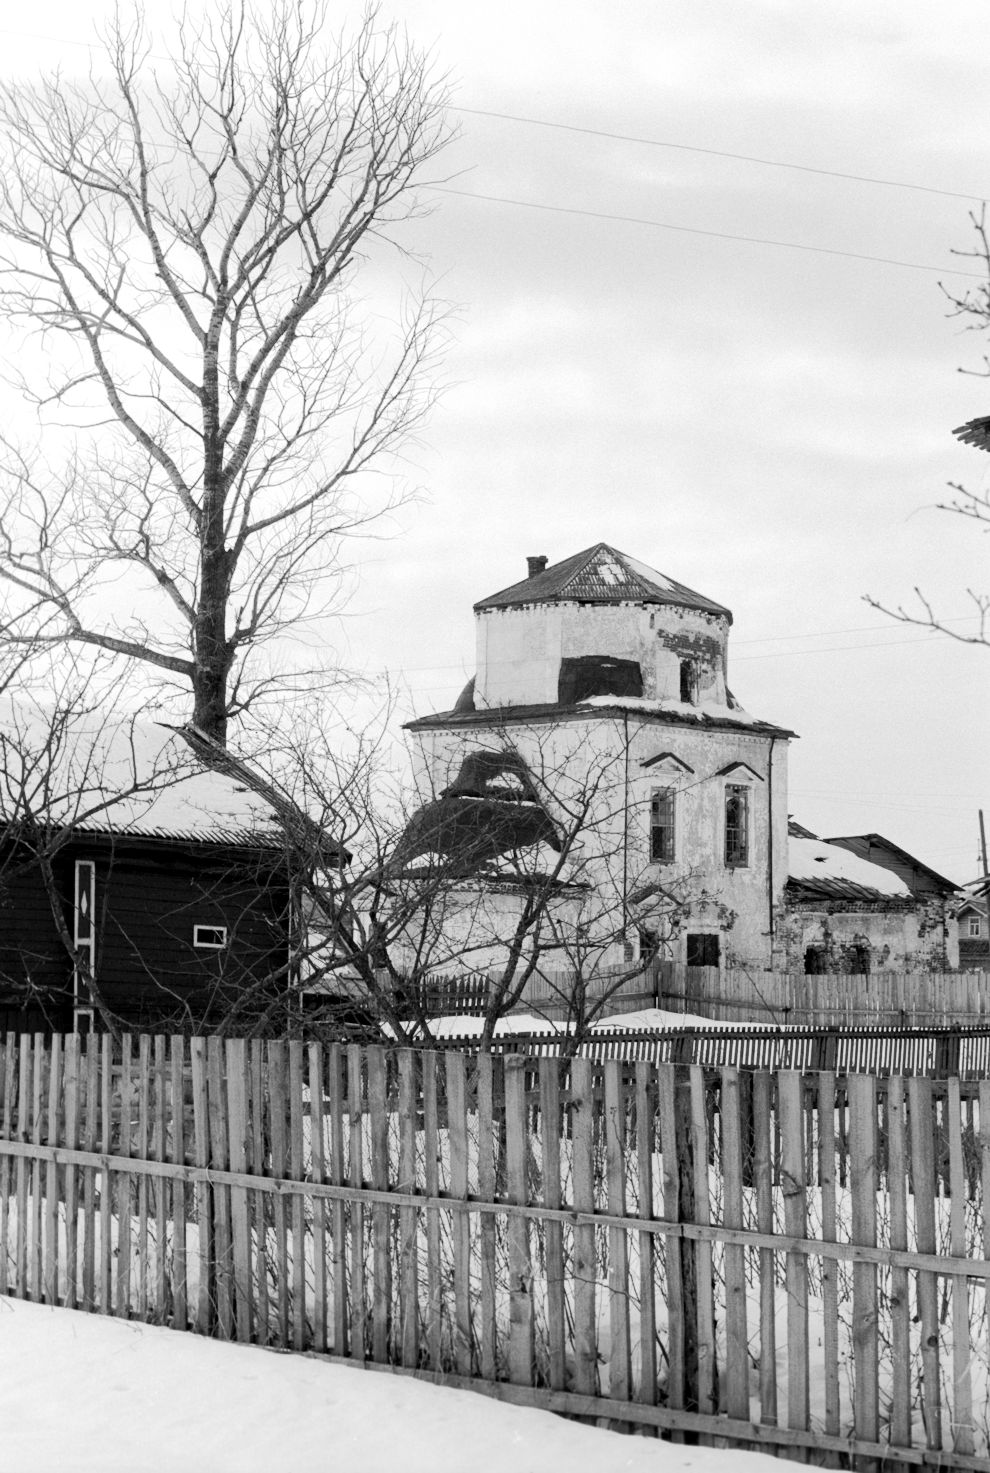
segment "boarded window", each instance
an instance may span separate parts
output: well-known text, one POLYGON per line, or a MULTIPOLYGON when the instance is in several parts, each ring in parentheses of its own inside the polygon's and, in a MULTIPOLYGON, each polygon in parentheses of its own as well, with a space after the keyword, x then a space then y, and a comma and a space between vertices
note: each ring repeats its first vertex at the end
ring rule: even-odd
POLYGON ((744 786, 731 784, 726 787, 725 804, 725 865, 734 867, 747 866, 749 862, 749 789, 744 786))
POLYGON ((596 695, 643 696, 643 686, 641 668, 638 662, 615 657, 595 655, 562 659, 558 679, 558 704, 570 705, 596 695))
POLYGON ((718 934, 702 933, 689 933, 686 938, 686 966, 691 967, 718 967, 720 962, 720 939, 718 934))
POLYGON ((675 789, 668 788, 655 790, 651 798, 650 829, 650 855, 652 862, 671 863, 675 857, 675 789))

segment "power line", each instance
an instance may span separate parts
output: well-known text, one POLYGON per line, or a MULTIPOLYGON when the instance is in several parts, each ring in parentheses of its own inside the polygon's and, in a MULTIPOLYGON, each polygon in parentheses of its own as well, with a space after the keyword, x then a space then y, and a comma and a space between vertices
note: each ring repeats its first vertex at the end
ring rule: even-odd
POLYGON ((569 206, 562 206, 486 194, 438 185, 428 185, 429 190, 448 195, 539 211, 628 224, 738 243, 754 244, 893 266, 944 275, 955 275, 984 280, 984 273, 884 257, 803 243, 710 230, 651 219, 569 206))
POLYGON ((968 201, 983 202, 984 196, 874 176, 867 176, 775 159, 753 156, 712 148, 632 135, 491 110, 461 106, 452 106, 453 111, 550 129, 658 148, 694 153, 857 182, 879 186, 915 191, 968 201))

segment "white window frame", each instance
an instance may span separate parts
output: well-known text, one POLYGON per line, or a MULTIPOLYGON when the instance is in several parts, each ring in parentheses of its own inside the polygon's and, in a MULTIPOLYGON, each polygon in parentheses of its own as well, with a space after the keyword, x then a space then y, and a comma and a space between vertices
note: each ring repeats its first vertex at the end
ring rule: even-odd
POLYGON ((981 918, 977 915, 970 915, 968 918, 968 937, 975 938, 981 936, 982 932, 982 923, 981 918))
POLYGON ((228 944, 228 927, 204 923, 193 925, 193 945, 195 949, 220 950, 225 950, 228 944), (220 933, 222 940, 206 940, 201 937, 203 932, 220 933))

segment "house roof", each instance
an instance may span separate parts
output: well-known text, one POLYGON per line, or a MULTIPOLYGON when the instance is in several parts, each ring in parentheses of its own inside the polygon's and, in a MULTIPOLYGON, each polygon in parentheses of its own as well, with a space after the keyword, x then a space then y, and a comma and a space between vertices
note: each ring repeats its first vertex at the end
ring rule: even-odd
POLYGON ((0 697, 0 821, 11 823, 35 821, 65 827, 79 833, 273 847, 282 843, 283 832, 270 803, 234 776, 203 768, 179 730, 127 717, 104 718, 98 711, 59 713, 32 702, 0 697))
POLYGON ((936 886, 947 894, 954 892, 959 888, 956 883, 948 879, 894 843, 878 833, 867 833, 853 836, 830 836, 827 842, 835 845, 852 849, 856 852, 865 847, 868 852, 877 849, 885 851, 892 857, 926 875, 936 886))
POLYGON ((788 839, 788 887, 798 892, 798 898, 812 898, 854 900, 874 902, 887 900, 905 902, 912 900, 910 888, 901 878, 882 866, 865 861, 849 851, 825 841, 797 836, 791 832, 788 839))
POLYGON ((729 610, 604 542, 600 542, 474 604, 475 612, 538 603, 570 601, 610 604, 629 602, 665 604, 697 609, 732 620, 729 610))

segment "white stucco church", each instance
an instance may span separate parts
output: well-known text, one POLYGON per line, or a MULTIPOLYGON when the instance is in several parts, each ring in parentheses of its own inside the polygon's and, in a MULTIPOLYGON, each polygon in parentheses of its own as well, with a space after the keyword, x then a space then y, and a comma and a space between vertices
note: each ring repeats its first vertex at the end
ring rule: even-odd
POLYGON ((426 803, 412 830, 410 853, 451 844, 450 835, 470 832, 477 857, 479 828, 488 823, 488 857, 529 852, 544 866, 557 860, 561 884, 597 896, 595 915, 583 924, 613 937, 627 958, 662 939, 663 954, 690 964, 768 968, 782 961, 781 919, 787 871, 787 754, 792 732, 748 714, 727 686, 730 610, 603 542, 552 565, 545 556, 528 558, 526 578, 476 603, 477 670, 452 709, 409 722, 426 803))

